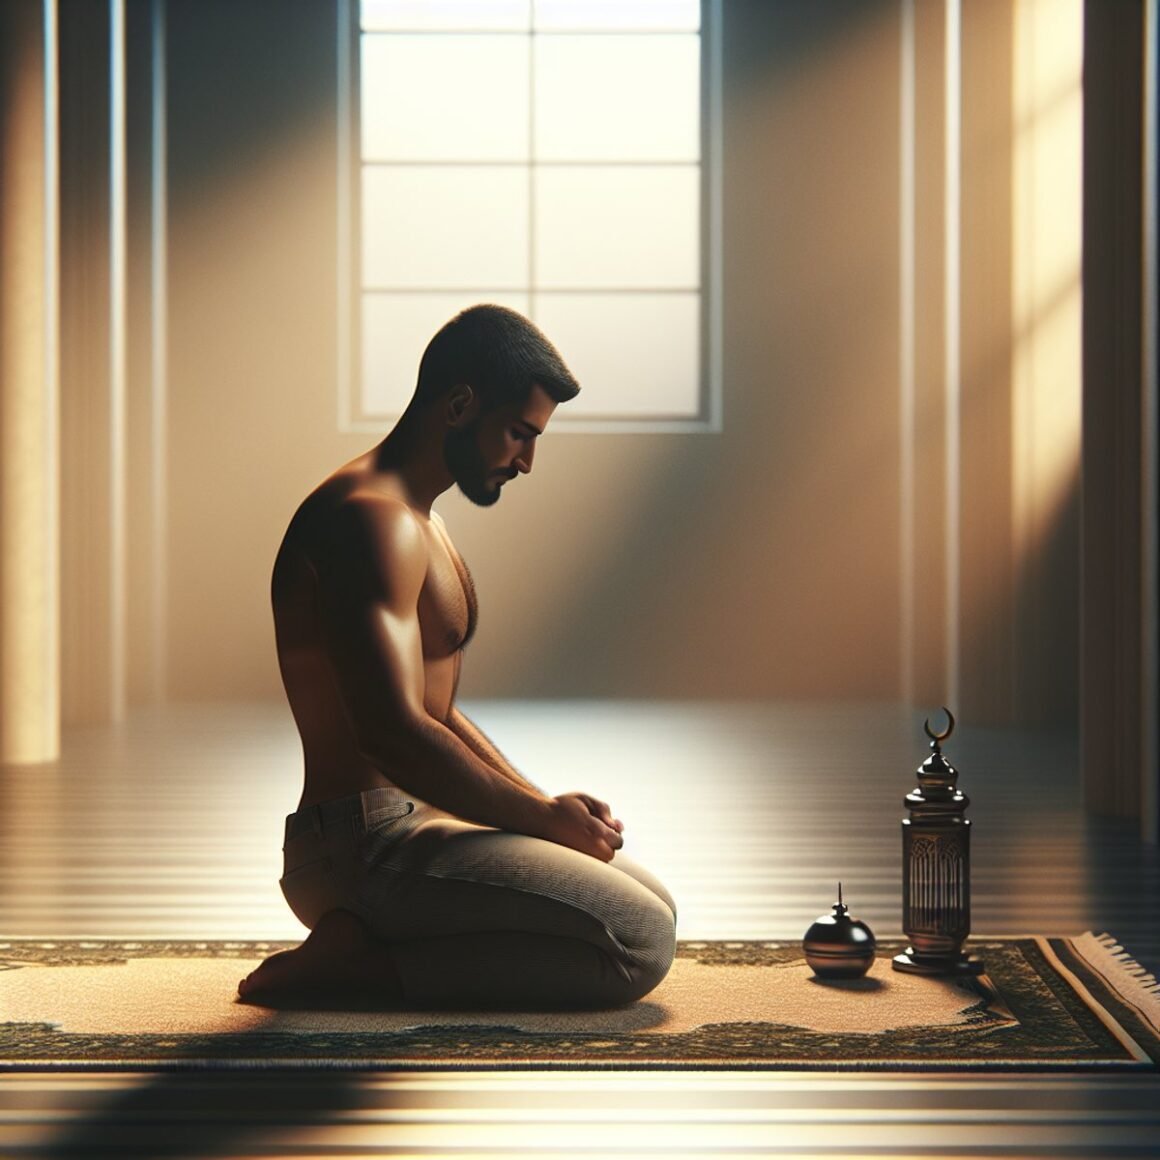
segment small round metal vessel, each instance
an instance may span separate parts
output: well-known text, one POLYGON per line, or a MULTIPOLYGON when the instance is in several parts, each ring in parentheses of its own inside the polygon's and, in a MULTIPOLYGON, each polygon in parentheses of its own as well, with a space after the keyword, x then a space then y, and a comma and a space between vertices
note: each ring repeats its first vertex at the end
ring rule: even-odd
POLYGON ((848 908, 841 902, 841 887, 839 883, 839 901, 834 905, 832 914, 819 917, 808 929, 803 940, 803 950, 808 964, 817 975, 824 979, 850 979, 862 977, 874 962, 876 947, 876 939, 869 927, 859 920, 849 917, 848 908))

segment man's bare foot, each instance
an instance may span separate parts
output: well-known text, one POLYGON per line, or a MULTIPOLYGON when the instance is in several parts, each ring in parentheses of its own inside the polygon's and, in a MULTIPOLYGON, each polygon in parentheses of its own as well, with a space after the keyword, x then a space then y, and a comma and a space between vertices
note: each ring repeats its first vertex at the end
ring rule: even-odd
POLYGON ((326 1005, 344 998, 372 999, 382 1003, 399 1003, 402 999, 401 984, 388 948, 372 939, 363 922, 353 912, 334 910, 324 915, 299 947, 273 954, 239 983, 238 992, 241 1001, 267 1005, 300 1005, 304 1002, 326 1005))

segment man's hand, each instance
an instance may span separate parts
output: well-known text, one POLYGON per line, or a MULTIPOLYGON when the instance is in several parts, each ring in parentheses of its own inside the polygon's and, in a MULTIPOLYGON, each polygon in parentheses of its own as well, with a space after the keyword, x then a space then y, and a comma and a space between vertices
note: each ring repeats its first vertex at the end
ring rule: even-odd
POLYGON ((585 793, 573 793, 565 796, 575 797, 583 801, 591 814, 601 820, 620 834, 624 828, 623 823, 612 816, 610 805, 585 793))
POLYGON ((623 824, 613 817, 607 803, 583 793, 567 793, 551 799, 547 823, 543 837, 594 857, 604 862, 611 861, 616 850, 623 846, 623 824))

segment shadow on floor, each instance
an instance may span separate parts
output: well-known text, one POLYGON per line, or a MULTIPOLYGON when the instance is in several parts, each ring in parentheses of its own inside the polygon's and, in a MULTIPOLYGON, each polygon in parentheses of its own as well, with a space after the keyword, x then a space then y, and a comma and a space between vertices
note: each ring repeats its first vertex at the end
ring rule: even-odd
MULTIPOLYGON (((367 1090, 365 1073, 317 1069, 289 1070, 270 1069, 244 1071, 179 1071, 136 1075, 134 1086, 107 1093, 106 1100, 88 1110, 76 1109, 56 1139, 50 1139, 33 1153, 47 1158, 103 1157, 153 1157, 163 1160, 249 1154, 295 1154, 303 1145, 296 1137, 354 1118, 372 1101, 378 1117, 392 1106, 391 1094, 381 1086, 393 1073, 377 1073, 373 1092, 367 1090)), ((369 1142, 375 1149, 386 1148, 390 1125, 382 1124, 382 1135, 369 1142)), ((102 1086, 92 1085, 84 1094, 85 1103, 106 1095, 102 1086)))

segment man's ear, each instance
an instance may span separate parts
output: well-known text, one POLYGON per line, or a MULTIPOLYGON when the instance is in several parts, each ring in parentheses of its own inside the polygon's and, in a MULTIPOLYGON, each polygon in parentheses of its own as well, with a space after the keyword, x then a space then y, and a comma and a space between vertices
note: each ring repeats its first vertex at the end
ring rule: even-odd
POLYGON ((459 427, 469 420, 474 409, 473 404, 477 400, 472 387, 464 382, 453 387, 448 396, 445 409, 445 415, 449 426, 459 427))

